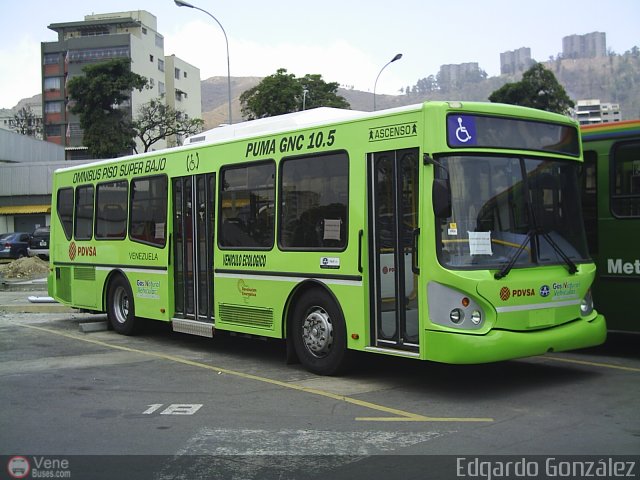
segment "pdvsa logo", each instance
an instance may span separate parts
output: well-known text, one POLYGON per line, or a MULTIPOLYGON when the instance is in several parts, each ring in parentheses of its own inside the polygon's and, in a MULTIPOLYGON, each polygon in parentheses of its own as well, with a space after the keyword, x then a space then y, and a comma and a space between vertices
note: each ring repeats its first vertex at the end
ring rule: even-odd
POLYGON ((534 289, 529 288, 511 289, 505 286, 500 289, 499 296, 502 301, 506 301, 511 298, 530 297, 537 295, 534 289))
POLYGON ((94 257, 97 255, 96 251, 96 247, 92 246, 77 246, 75 242, 72 241, 69 246, 69 257, 72 262, 77 257, 94 257))

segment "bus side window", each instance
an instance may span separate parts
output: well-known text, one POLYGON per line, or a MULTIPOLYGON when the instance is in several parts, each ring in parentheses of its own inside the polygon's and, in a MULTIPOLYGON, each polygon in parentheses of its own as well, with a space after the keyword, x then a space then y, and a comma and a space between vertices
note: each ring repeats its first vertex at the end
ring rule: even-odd
POLYGON ((614 145, 612 152, 612 161, 611 210, 614 216, 625 218, 636 218, 640 217, 640 142, 626 142, 614 145))
POLYGON ((74 188, 63 188, 58 191, 57 198, 57 211, 60 222, 63 228, 64 233, 67 240, 71 240, 72 236, 73 226, 74 195, 74 188))
POLYGON ((348 179, 349 166, 347 153, 340 152, 316 156, 310 156, 290 158, 282 162, 280 187, 282 202, 279 242, 282 249, 344 249, 347 241, 348 179))
POLYGON ((274 180, 275 176, 275 164, 270 161, 241 166, 225 167, 220 176, 221 186, 219 223, 220 228, 219 243, 221 247, 237 248, 264 249, 271 248, 273 244, 275 188, 274 180))
POLYGON ((126 217, 124 209, 117 204, 104 205, 102 217, 106 227, 105 236, 111 238, 123 238, 125 233, 126 217))
POLYGON ((597 254, 598 250, 598 236, 597 225, 598 221, 597 204, 597 153, 592 150, 585 150, 584 155, 584 163, 581 170, 580 179, 580 185, 582 196, 583 217, 587 239, 589 254, 597 254))
POLYGON ((128 197, 128 182, 125 180, 106 183, 98 184, 96 190, 96 211, 98 212, 96 220, 96 238, 109 239, 124 239, 126 235, 128 197))

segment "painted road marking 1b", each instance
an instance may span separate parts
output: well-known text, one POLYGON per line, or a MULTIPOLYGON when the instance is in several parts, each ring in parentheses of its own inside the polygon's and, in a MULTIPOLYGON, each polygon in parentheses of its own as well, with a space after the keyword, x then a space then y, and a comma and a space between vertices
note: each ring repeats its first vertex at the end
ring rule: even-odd
MULTIPOLYGON (((204 404, 170 404, 163 410, 158 413, 164 415, 192 415, 196 413, 204 404)), ((164 404, 153 404, 148 406, 149 408, 142 413, 144 414, 152 414, 158 412, 161 408, 165 406, 164 404)))

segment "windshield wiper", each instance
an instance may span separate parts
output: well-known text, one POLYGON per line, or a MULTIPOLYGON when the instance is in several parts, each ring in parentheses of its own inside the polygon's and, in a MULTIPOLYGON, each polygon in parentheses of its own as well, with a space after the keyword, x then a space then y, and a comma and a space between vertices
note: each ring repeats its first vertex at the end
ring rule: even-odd
POLYGON ((562 259, 566 263, 568 267, 568 272, 572 275, 577 273, 578 269, 576 265, 568 256, 562 249, 552 238, 549 233, 541 231, 542 237, 546 239, 549 244, 553 249, 562 259))
POLYGON ((511 271, 521 254, 525 249, 528 242, 532 239, 534 235, 541 235, 568 266, 568 272, 573 275, 573 274, 577 273, 578 269, 576 265, 557 244, 548 233, 543 231, 539 226, 534 229, 529 230, 522 244, 518 248, 518 249, 510 259, 508 263, 498 272, 494 273, 494 278, 498 280, 505 277, 511 271))
POLYGON ((505 277, 511 271, 518 259, 522 252, 525 250, 526 246, 537 232, 535 229, 530 229, 527 234, 524 240, 513 255, 502 269, 494 274, 494 278, 498 280, 505 277))

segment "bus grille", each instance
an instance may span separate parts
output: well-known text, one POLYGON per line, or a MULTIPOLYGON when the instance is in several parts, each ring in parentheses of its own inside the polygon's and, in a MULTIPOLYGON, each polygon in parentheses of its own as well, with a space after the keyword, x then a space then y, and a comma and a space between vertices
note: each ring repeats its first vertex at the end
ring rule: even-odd
POLYGON ((241 306, 225 304, 219 304, 219 309, 220 321, 225 323, 257 328, 269 329, 273 329, 273 309, 262 308, 241 306))
POLYGON ((78 280, 95 281, 96 276, 95 275, 95 267, 74 267, 74 280, 78 280))

